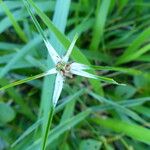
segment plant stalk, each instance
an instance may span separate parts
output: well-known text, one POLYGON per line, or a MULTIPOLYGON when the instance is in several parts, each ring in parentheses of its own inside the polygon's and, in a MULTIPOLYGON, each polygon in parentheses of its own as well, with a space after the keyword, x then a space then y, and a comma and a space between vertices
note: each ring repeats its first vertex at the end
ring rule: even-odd
POLYGON ((42 142, 42 150, 45 150, 46 148, 46 144, 48 136, 49 130, 51 126, 53 117, 54 115, 55 108, 53 105, 50 109, 48 116, 48 120, 46 125, 46 129, 44 134, 44 138, 42 142))

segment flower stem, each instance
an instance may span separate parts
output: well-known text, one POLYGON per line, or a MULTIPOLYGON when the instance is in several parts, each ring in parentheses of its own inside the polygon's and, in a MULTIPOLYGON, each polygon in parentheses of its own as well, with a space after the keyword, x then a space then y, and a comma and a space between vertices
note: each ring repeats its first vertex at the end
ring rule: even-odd
POLYGON ((42 143, 42 150, 45 150, 46 148, 46 144, 48 136, 49 130, 51 126, 52 120, 54 113, 55 108, 53 105, 50 109, 48 116, 48 120, 46 126, 46 128, 44 133, 44 137, 42 143))

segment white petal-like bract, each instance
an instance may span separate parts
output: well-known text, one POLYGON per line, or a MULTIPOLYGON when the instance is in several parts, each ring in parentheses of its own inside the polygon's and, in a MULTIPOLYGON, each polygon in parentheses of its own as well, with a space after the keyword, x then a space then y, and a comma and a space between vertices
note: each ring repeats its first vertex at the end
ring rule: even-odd
POLYGON ((89 73, 80 69, 73 69, 71 68, 70 72, 73 74, 85 77, 90 78, 97 79, 97 76, 89 73))
POLYGON ((70 65, 71 69, 76 70, 85 70, 90 69, 90 67, 86 65, 74 62, 70 65))
POLYGON ((56 68, 53 68, 49 70, 44 74, 47 75, 56 74, 57 72, 56 68))
POLYGON ((53 97, 53 106, 55 107, 59 98, 63 87, 64 79, 62 75, 58 72, 56 77, 54 90, 53 97))
POLYGON ((98 80, 112 84, 123 85, 116 82, 116 81, 110 78, 105 77, 101 76, 98 76, 87 72, 81 69, 81 67, 79 68, 73 69, 75 68, 71 67, 70 72, 73 74, 85 77, 90 78, 97 79, 98 80))
POLYGON ((63 57, 63 61, 66 62, 68 62, 70 56, 76 42, 78 37, 77 34, 76 34, 74 38, 69 47, 68 51, 67 51, 65 56, 63 57))
POLYGON ((49 54, 51 57, 55 65, 59 62, 62 61, 62 60, 56 51, 52 46, 48 40, 45 41, 44 39, 44 42, 48 50, 49 54))

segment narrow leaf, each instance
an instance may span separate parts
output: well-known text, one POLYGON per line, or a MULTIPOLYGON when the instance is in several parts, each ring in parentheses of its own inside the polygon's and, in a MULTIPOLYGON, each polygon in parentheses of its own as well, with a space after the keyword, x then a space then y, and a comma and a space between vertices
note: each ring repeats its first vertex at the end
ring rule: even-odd
POLYGON ((100 42, 102 41, 104 30, 107 16, 111 0, 102 0, 100 7, 99 6, 99 1, 97 5, 98 7, 98 12, 96 18, 95 24, 94 25, 93 34, 92 41, 90 47, 90 49, 97 50, 100 42))
MULTIPOLYGON (((47 145, 51 143, 55 140, 62 134, 66 131, 68 131, 68 130, 76 125, 83 120, 85 120, 86 117, 91 113, 91 109, 86 109, 86 110, 67 120, 57 126, 56 128, 52 129, 49 135, 47 145)), ((39 148, 41 139, 36 140, 32 145, 31 145, 27 148, 25 149, 28 150, 34 150, 39 148)))
POLYGON ((19 36, 24 42, 27 42, 27 38, 24 32, 21 28, 13 15, 10 11, 6 4, 2 1, 4 0, 0 0, 0 4, 1 4, 4 10, 11 22, 16 32, 19 36))
POLYGON ((43 136, 42 140, 41 149, 44 150, 46 149, 47 140, 49 132, 49 128, 50 129, 53 117, 55 108, 52 106, 49 111, 48 114, 48 119, 47 117, 48 120, 46 122, 46 128, 44 128, 43 136))
POLYGON ((55 64, 57 64, 60 60, 61 62, 61 58, 60 57, 50 43, 44 33, 40 25, 34 15, 32 11, 28 2, 29 1, 26 1, 24 0, 24 3, 30 15, 31 16, 34 23, 38 31, 41 35, 46 46, 50 56, 51 56, 52 59, 55 64))
POLYGON ((107 104, 109 104, 113 106, 117 109, 123 113, 124 113, 129 116, 133 119, 142 123, 147 124, 147 122, 137 114, 129 109, 111 100, 107 100, 107 99, 99 95, 92 92, 90 92, 90 95, 96 99, 101 102, 103 102, 107 104))
POLYGON ((90 120, 95 123, 96 123, 96 124, 112 130, 119 133, 122 133, 133 138, 138 140, 147 144, 150 144, 150 130, 138 125, 133 124, 129 123, 114 119, 103 119, 99 117, 97 117, 90 120))
POLYGON ((8 88, 16 86, 30 81, 33 80, 40 78, 47 75, 54 74, 56 73, 55 67, 54 69, 52 69, 44 73, 39 74, 31 77, 26 78, 22 80, 17 81, 9 84, 5 86, 0 88, 0 92, 2 90, 4 90, 8 88))
POLYGON ((15 146, 21 141, 25 138, 27 137, 25 136, 27 136, 31 133, 42 123, 42 119, 41 119, 37 121, 32 125, 25 131, 23 133, 11 146, 13 148, 15 146))
MULTIPOLYGON (((33 132, 35 130, 36 130, 37 127, 42 124, 43 118, 40 118, 40 119, 30 126, 27 130, 22 133, 22 135, 10 146, 13 147, 17 145, 15 144, 17 144, 23 140, 24 138, 28 138, 26 137, 33 132)), ((58 108, 57 106, 54 113, 56 113, 63 109, 66 105, 72 101, 76 100, 77 98, 85 93, 85 89, 82 89, 78 91, 68 97, 64 99, 63 98, 63 103, 59 105, 58 104, 58 108)))
POLYGON ((149 39, 150 35, 150 29, 149 27, 147 28, 135 39, 125 51, 117 60, 116 64, 119 65, 124 63, 128 61, 125 60, 128 59, 129 55, 131 57, 134 53, 138 52, 139 47, 147 40, 149 39))
POLYGON ((135 52, 134 52, 131 54, 124 56, 123 61, 123 63, 125 63, 135 60, 141 56, 145 53, 149 51, 150 51, 150 44, 147 44, 147 45, 141 48, 135 52))
POLYGON ((101 66, 89 65, 88 69, 101 70, 107 71, 105 70, 110 71, 116 71, 128 74, 133 75, 137 75, 145 73, 141 71, 133 68, 129 68, 119 67, 103 66, 101 66))

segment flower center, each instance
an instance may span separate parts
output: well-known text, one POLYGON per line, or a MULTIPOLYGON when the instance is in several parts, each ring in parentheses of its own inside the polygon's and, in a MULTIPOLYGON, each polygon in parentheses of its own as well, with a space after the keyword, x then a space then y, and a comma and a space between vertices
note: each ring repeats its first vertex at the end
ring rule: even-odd
POLYGON ((66 63, 62 61, 58 62, 56 66, 56 70, 58 71, 64 76, 72 78, 72 75, 70 71, 70 66, 71 64, 70 63, 66 63))
POLYGON ((56 70, 59 71, 65 70, 66 64, 65 62, 61 61, 57 63, 56 66, 56 70))

